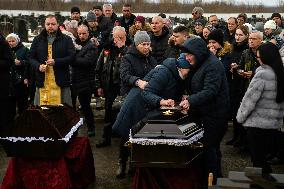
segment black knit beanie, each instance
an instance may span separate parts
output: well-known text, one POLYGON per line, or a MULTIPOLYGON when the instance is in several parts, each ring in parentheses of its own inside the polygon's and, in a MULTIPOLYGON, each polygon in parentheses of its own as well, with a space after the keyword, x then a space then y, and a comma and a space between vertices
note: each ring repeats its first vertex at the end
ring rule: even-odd
POLYGON ((208 41, 210 40, 214 40, 219 43, 223 48, 224 44, 224 35, 222 31, 223 30, 217 29, 212 31, 211 31, 208 36, 208 41))

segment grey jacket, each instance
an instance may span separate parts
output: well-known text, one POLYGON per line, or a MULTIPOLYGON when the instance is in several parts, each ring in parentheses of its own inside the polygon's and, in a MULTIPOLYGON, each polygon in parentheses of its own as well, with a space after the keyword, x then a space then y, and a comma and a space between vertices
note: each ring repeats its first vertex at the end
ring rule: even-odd
POLYGON ((284 108, 284 102, 280 103, 276 103, 277 85, 276 76, 274 72, 270 66, 266 65, 263 65, 257 68, 256 73, 251 82, 243 98, 239 109, 237 115, 237 121, 242 124, 246 127, 254 127, 264 129, 278 129, 282 126, 283 122, 284 108))

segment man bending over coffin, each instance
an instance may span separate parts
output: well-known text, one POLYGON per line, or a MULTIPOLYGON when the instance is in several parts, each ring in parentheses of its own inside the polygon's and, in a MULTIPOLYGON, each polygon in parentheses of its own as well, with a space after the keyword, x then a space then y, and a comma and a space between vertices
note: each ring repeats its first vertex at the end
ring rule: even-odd
MULTIPOLYGON (((178 60, 172 58, 166 59, 163 63, 152 70, 145 76, 143 80, 148 82, 143 91, 138 87, 131 89, 123 104, 115 122, 113 126, 113 130, 122 136, 122 140, 121 145, 128 141, 130 129, 146 116, 150 112, 155 109, 161 106, 174 106, 176 101, 177 102, 181 101, 182 97, 182 82, 187 76, 189 72, 190 68, 190 63, 186 61, 184 56, 182 53, 178 60)), ((129 152, 127 147, 120 145, 119 162, 119 178, 124 178, 125 174, 126 164, 128 157, 129 152)))

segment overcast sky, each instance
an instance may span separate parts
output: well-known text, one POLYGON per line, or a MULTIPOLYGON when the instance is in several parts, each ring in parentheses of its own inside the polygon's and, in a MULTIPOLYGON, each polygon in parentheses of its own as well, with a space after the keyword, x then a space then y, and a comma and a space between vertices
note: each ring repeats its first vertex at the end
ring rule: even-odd
MULTIPOLYGON (((283 4, 284 2, 284 0, 234 0, 235 3, 242 3, 244 2, 246 4, 259 4, 261 3, 265 5, 266 6, 277 6, 281 3, 278 2, 283 2, 280 4, 283 4)), ((202 1, 206 1, 211 2, 216 0, 204 0, 202 1)))

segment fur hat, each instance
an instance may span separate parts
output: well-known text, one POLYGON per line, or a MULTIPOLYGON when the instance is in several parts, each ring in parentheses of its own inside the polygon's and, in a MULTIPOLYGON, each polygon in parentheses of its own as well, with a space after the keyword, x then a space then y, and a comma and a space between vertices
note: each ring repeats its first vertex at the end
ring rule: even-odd
POLYGON ((71 13, 78 12, 76 13, 80 13, 80 8, 78 7, 72 7, 71 9, 71 13))
POLYGON ((134 36, 134 43, 136 46, 144 42, 151 42, 150 37, 147 33, 146 31, 142 31, 138 30, 134 36))
POLYGON ((221 29, 216 29, 212 31, 211 31, 208 36, 208 41, 210 40, 214 40, 219 43, 223 48, 224 44, 224 35, 221 29))
POLYGON ((188 69, 190 69, 191 66, 189 62, 187 61, 184 53, 181 53, 179 57, 176 62, 176 66, 179 68, 188 69))
POLYGON ((87 22, 92 22, 96 21, 96 16, 94 12, 93 11, 89 11, 86 17, 87 22))
POLYGON ((276 30, 276 25, 275 21, 271 20, 268 20, 264 25, 264 29, 265 29, 269 28, 274 30, 275 28, 276 30))
POLYGON ((145 18, 142 16, 138 16, 135 18, 135 22, 138 21, 142 23, 143 26, 145 23, 145 18))

